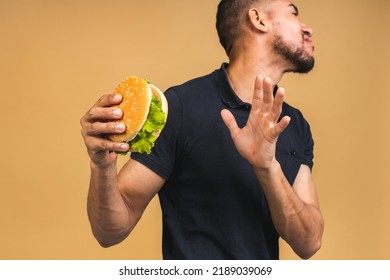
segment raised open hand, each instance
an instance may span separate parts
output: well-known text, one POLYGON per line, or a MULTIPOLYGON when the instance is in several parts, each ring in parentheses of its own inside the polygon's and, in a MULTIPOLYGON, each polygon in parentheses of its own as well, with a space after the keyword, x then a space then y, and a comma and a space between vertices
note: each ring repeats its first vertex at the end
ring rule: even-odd
POLYGON ((264 78, 260 75, 256 77, 251 111, 247 123, 244 128, 239 128, 235 119, 231 112, 225 109, 220 112, 224 122, 230 131, 233 140, 236 147, 240 154, 250 162, 254 166, 258 168, 269 168, 275 160, 276 143, 279 136, 289 124, 290 120, 288 116, 283 117, 278 123, 282 110, 282 106, 284 97, 284 88, 279 88, 274 98, 273 94, 273 86, 270 78, 264 78))

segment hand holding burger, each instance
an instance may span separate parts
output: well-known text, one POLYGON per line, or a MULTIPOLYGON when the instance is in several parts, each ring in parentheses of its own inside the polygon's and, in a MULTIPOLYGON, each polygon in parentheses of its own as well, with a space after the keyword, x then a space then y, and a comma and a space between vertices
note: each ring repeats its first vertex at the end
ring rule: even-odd
POLYGON ((136 151, 150 153, 154 143, 160 134, 166 122, 168 111, 168 104, 164 95, 158 88, 151 84, 146 80, 135 77, 127 78, 117 86, 112 94, 102 96, 90 110, 81 118, 82 134, 87 149, 92 161, 98 164, 105 164, 110 162, 115 159, 115 153, 109 153, 112 151, 123 154, 136 151))
POLYGON ((119 108, 123 111, 123 117, 117 122, 122 122, 126 128, 125 132, 121 134, 108 134, 108 138, 114 141, 128 143, 130 148, 130 152, 146 153, 150 154, 155 142, 159 136, 166 122, 168 111, 168 104, 163 92, 148 81, 137 77, 128 77, 116 87, 114 93, 121 94, 123 98, 121 104, 112 107, 119 108))

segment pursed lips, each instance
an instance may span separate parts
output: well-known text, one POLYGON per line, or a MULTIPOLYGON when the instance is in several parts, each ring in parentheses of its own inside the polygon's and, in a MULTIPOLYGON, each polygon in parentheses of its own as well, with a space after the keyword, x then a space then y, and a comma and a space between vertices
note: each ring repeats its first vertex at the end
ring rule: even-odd
POLYGON ((310 36, 304 34, 303 37, 303 39, 305 43, 306 44, 312 47, 312 48, 314 52, 314 47, 315 49, 313 41, 310 36))

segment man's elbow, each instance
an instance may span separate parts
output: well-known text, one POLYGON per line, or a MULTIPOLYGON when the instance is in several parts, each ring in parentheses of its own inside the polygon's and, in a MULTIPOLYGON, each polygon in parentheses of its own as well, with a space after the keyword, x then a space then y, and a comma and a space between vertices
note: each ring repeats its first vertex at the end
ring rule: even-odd
POLYGON ((313 242, 310 244, 306 244, 306 246, 303 246, 303 248, 295 250, 295 252, 301 259, 305 259, 305 260, 309 259, 315 255, 320 249, 322 245, 321 239, 316 240, 318 241, 313 242))
POLYGON ((324 221, 321 215, 320 218, 317 223, 314 224, 317 225, 312 227, 311 226, 312 230, 307 232, 305 237, 301 239, 295 239, 297 247, 297 250, 294 250, 300 258, 305 259, 309 259, 315 255, 320 249, 322 245, 322 238, 324 230, 324 221))
POLYGON ((127 238, 127 236, 131 233, 128 231, 117 233, 105 233, 99 232, 92 230, 94 231, 92 231, 95 238, 101 247, 106 248, 108 248, 116 245, 120 243, 127 238))
POLYGON ((289 239, 285 239, 287 242, 291 247, 296 254, 302 259, 309 259, 315 255, 320 249, 322 245, 323 225, 322 223, 321 226, 316 233, 307 234, 306 236, 296 236, 293 238, 289 239))
POLYGON ((106 248, 105 249, 113 246, 117 244, 110 243, 102 240, 97 240, 99 244, 102 248, 106 248))
POLYGON ((97 241, 102 248, 108 248, 116 245, 120 243, 121 242, 114 242, 111 240, 103 239, 101 238, 99 239, 95 237, 97 241))

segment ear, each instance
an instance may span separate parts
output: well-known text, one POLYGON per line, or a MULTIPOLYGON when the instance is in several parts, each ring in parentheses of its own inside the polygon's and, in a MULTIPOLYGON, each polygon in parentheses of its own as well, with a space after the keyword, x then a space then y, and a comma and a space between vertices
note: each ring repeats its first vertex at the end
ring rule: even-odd
POLYGON ((255 8, 251 8, 248 12, 248 17, 252 27, 262 32, 268 32, 268 28, 266 24, 265 18, 265 14, 259 10, 255 8))

